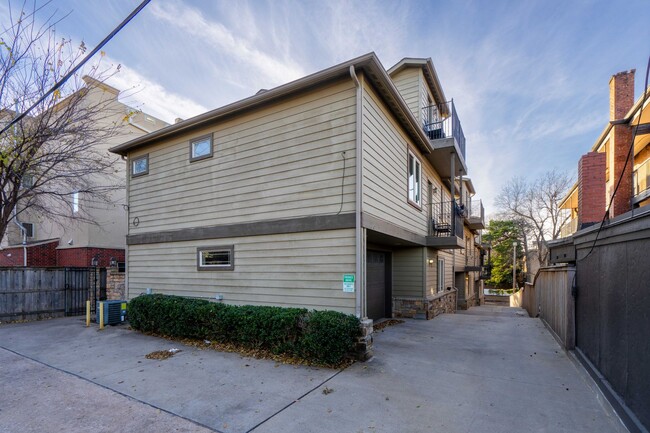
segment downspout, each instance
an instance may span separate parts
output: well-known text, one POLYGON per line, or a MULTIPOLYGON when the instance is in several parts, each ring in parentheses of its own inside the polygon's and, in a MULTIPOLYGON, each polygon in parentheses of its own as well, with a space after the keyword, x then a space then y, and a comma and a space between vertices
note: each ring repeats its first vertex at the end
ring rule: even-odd
POLYGON ((362 291, 363 286, 362 267, 363 248, 362 241, 362 226, 361 222, 362 202, 362 156, 362 94, 363 90, 356 74, 355 68, 352 64, 349 69, 351 77, 356 87, 356 146, 356 160, 355 175, 356 179, 355 186, 355 195, 356 203, 355 210, 356 222, 355 226, 356 246, 355 257, 356 263, 355 272, 357 281, 355 293, 356 298, 355 303, 355 314, 359 319, 363 318, 362 300, 363 300, 362 291))
MULTIPOLYGON (((125 194, 126 202, 125 206, 126 214, 126 227, 127 231, 126 236, 127 240, 130 232, 130 223, 131 225, 130 216, 130 178, 131 168, 129 164, 129 160, 127 156, 121 154, 121 158, 126 164, 126 189, 125 194)), ((125 258, 124 256, 125 264, 124 279, 125 293, 125 297, 128 301, 129 297, 129 278, 128 265, 129 247, 128 242, 125 242, 125 258)))
MULTIPOLYGON (((456 236, 457 229, 456 225, 457 221, 456 215, 455 194, 455 157, 452 151, 450 162, 450 181, 451 208, 453 227, 453 236, 456 236)), ((456 249, 452 249, 452 287, 456 288, 456 278, 455 274, 456 264, 456 255, 455 253, 456 249)), ((456 293, 456 309, 458 305, 458 290, 456 293)))
POLYGON ((15 206, 13 211, 14 213, 13 219, 14 223, 18 226, 21 231, 22 235, 23 257, 23 266, 27 268, 27 257, 26 236, 26 230, 24 226, 18 221, 17 216, 17 212, 15 208, 15 206))
MULTIPOLYGON (((18 221, 17 214, 16 206, 14 206, 13 211, 14 215, 13 220, 20 229, 22 234, 23 258, 23 266, 27 268, 27 258, 26 235, 26 230, 24 226, 18 221)), ((18 146, 17 135, 17 122, 14 126, 14 135, 15 145, 18 146)), ((18 102, 19 101, 15 100, 15 115, 18 116, 18 102)), ((22 178, 21 180, 21 186, 22 184, 22 178)))

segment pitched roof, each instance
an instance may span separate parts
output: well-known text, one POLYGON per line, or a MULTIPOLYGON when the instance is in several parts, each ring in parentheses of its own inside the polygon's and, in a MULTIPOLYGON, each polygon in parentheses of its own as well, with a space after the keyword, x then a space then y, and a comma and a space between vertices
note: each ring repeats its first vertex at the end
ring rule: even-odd
POLYGON ((362 70, 373 86, 387 104, 400 123, 418 146, 423 153, 427 154, 431 152, 432 148, 426 135, 402 98, 385 69, 374 52, 366 54, 288 83, 230 104, 179 122, 112 148, 111 152, 124 155, 133 150, 156 142, 160 140, 202 127, 216 120, 234 115, 260 107, 321 84, 344 77, 351 77, 351 74, 362 70))
POLYGON ((444 103, 447 101, 433 64, 431 58, 404 58, 388 70, 388 74, 391 76, 408 67, 421 68, 428 85, 434 94, 434 97, 438 104, 443 104, 441 109, 443 115, 448 115, 448 107, 444 103))

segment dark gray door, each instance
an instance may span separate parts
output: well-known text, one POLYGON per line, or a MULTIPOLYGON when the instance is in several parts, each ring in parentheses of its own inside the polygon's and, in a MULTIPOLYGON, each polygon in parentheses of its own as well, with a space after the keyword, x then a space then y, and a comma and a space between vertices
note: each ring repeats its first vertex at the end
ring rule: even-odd
POLYGON ((386 312, 387 308, 386 301, 386 253, 375 251, 367 251, 366 263, 367 281, 366 285, 367 291, 367 311, 368 317, 374 320, 380 319, 386 317, 386 312))

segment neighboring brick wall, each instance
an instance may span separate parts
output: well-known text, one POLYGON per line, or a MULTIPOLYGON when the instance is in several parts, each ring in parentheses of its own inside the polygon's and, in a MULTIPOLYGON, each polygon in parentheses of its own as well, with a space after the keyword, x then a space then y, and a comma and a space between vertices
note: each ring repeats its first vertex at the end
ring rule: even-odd
POLYGON ((432 319, 438 315, 445 313, 455 313, 457 306, 457 290, 449 290, 439 294, 432 298, 393 298, 393 317, 424 319, 432 319))
POLYGON ((63 248, 57 250, 57 266, 84 267, 90 266, 93 257, 98 256, 98 267, 102 268, 110 266, 110 260, 112 256, 119 262, 124 262, 125 252, 123 249, 108 249, 98 248, 83 247, 79 248, 63 248))
POLYGON ((578 165, 578 229, 580 229, 601 221, 605 212, 606 206, 606 181, 605 177, 606 165, 606 153, 591 152, 582 156, 578 165))
POLYGON ((27 253, 27 267, 40 267, 53 266, 56 262, 56 249, 59 243, 58 240, 50 243, 29 247, 27 253))
POLYGON ((23 250, 22 246, 17 248, 7 248, 0 251, 0 267, 8 267, 23 266, 23 250))
MULTIPOLYGON (((35 245, 27 245, 27 267, 48 267, 56 265, 56 249, 58 245, 58 240, 52 242, 35 245)), ((13 267, 21 267, 24 265, 23 256, 23 248, 22 246, 16 247, 4 249, 0 252, 0 266, 13 267)))
MULTIPOLYGON (((628 124, 617 124, 612 127, 613 151, 613 178, 615 183, 621 178, 620 185, 612 203, 610 217, 614 217, 630 210, 633 191, 632 182, 633 161, 626 162, 632 139, 632 131, 628 124)), ((622 120, 632 107, 634 103, 634 87, 635 69, 618 73, 610 78, 610 121, 622 120)))
POLYGON ((126 299, 125 280, 125 272, 118 272, 118 268, 107 268, 106 287, 106 294, 108 300, 122 300, 126 299))
MULTIPOLYGON (((98 256, 98 267, 103 268, 109 267, 111 258, 115 258, 119 262, 125 262, 125 251, 122 249, 108 249, 83 247, 79 248, 57 248, 60 241, 56 240, 48 243, 27 246, 27 267, 87 267, 91 265, 91 260, 94 256, 98 256)), ((16 266, 23 266, 23 246, 7 248, 0 251, 0 267, 5 266, 11 267, 16 266)))

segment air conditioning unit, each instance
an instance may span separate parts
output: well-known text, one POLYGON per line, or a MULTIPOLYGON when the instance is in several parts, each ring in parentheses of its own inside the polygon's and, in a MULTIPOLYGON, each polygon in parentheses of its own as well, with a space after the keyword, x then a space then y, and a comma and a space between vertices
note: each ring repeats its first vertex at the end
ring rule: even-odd
POLYGON ((96 320, 98 324, 100 320, 100 304, 103 304, 103 317, 104 325, 116 325, 124 322, 126 317, 127 305, 127 301, 123 300, 112 300, 108 301, 97 302, 96 313, 96 320))

